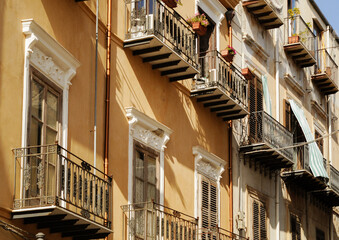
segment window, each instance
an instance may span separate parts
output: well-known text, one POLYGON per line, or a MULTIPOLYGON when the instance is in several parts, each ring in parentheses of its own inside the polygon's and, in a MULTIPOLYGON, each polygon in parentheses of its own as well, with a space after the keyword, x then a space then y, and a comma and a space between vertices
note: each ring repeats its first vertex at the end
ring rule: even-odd
POLYGON ((159 168, 158 159, 158 154, 153 150, 144 146, 139 143, 135 143, 135 150, 134 173, 134 203, 140 203, 152 201, 158 202, 158 166, 159 168))
POLYGON ((321 230, 317 228, 316 231, 316 240, 325 240, 325 235, 324 231, 321 230))
POLYGON ((208 234, 215 229, 218 225, 218 188, 216 182, 205 177, 201 176, 201 193, 200 191, 201 197, 201 225, 204 234, 202 235, 202 239, 209 239, 208 234), (205 229, 209 229, 207 230, 205 232, 205 229))
POLYGON ((267 238, 267 227, 266 208, 265 203, 259 200, 253 199, 252 200, 252 226, 253 240, 266 240, 267 238))
POLYGON ((59 134, 61 114, 60 115, 61 103, 61 95, 60 90, 55 87, 51 87, 47 80, 43 75, 33 68, 31 68, 30 76, 31 80, 30 85, 30 108, 29 112, 28 137, 28 145, 35 146, 48 144, 52 144, 59 140, 59 134))
POLYGON ((316 63, 315 68, 315 74, 316 74, 320 71, 321 73, 322 63, 322 58, 320 54, 319 50, 322 49, 322 31, 315 21, 313 23, 314 29, 313 27, 313 32, 315 36, 314 40, 315 52, 316 63))
MULTIPOLYGON (((321 140, 317 140, 316 142, 322 154, 323 154, 323 139, 319 139, 321 140)), ((317 131, 315 131, 315 139, 321 138, 323 136, 317 131)))
POLYGON ((251 114, 251 116, 249 120, 249 131, 250 139, 249 139, 251 143, 254 143, 258 141, 261 141, 262 135, 262 128, 261 130, 262 122, 261 115, 255 112, 259 112, 263 110, 263 89, 261 81, 256 77, 255 78, 249 81, 249 111, 251 114))
POLYGON ((297 215, 291 214, 290 217, 290 229, 292 237, 292 240, 300 240, 301 238, 301 225, 300 220, 297 215))
MULTIPOLYGON (((293 134, 293 142, 294 144, 304 142, 306 142, 306 139, 300 125, 296 118, 291 109, 290 103, 286 100, 284 100, 284 110, 285 114, 284 119, 284 124, 287 129, 293 134)), ((306 146, 302 146, 300 147, 294 148, 294 154, 297 160, 297 169, 304 169, 304 157, 306 153, 306 149, 308 149, 308 148, 307 144, 306 146)))

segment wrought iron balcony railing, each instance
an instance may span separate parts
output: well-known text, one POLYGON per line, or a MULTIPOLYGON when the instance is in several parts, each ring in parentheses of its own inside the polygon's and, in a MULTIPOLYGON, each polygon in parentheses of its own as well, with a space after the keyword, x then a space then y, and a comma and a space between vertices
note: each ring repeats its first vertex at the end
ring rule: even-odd
POLYGON ((312 79, 315 83, 320 89, 320 90, 326 94, 330 94, 335 93, 338 91, 338 67, 334 60, 330 55, 326 49, 319 49, 316 53, 315 57, 316 57, 315 73, 312 75, 312 79))
POLYGON ((291 44, 300 42, 301 43, 314 55, 315 47, 315 36, 310 27, 310 23, 306 23, 303 18, 299 15, 298 16, 290 17, 285 19, 285 44, 291 44), (291 37, 295 37, 294 39, 291 37))
POLYGON ((68 211, 72 212, 107 228, 111 228, 111 213, 110 205, 112 201, 111 186, 111 178, 98 169, 92 166, 85 161, 55 143, 54 145, 34 146, 14 149, 15 165, 15 183, 14 210, 36 209, 43 208, 50 206, 57 206, 68 211))
POLYGON ((140 39, 152 35, 156 36, 161 41, 172 49, 181 56, 184 60, 195 68, 198 68, 197 60, 195 52, 196 46, 196 37, 194 32, 187 22, 177 12, 172 9, 169 9, 161 0, 126 0, 125 11, 126 9, 126 25, 127 27, 125 36, 126 40, 140 39))
POLYGON ((199 238, 197 239, 206 240, 249 240, 249 238, 242 237, 239 235, 231 232, 222 228, 216 227, 218 228, 210 229, 199 229, 199 238))
POLYGON ((125 239, 172 239, 195 240, 197 239, 198 227, 198 221, 197 219, 175 210, 152 202, 148 202, 144 203, 140 203, 125 205, 121 207, 124 213, 123 224, 124 224, 124 228, 123 232, 125 239))
POLYGON ((331 165, 330 168, 330 186, 339 196, 339 172, 335 167, 331 165))
POLYGON ((206 229, 198 228, 198 219, 175 210, 153 202, 147 202, 143 203, 138 203, 125 205, 121 206, 124 214, 123 221, 124 227, 123 231, 124 239, 159 239, 170 240, 174 239, 187 240, 205 240, 209 239, 220 240, 244 240, 248 239, 221 228, 206 229))
POLYGON ((310 24, 305 22, 302 17, 298 15, 299 16, 290 17, 285 19, 285 31, 284 48, 287 54, 291 55, 295 62, 301 67, 307 67, 311 66, 315 64, 315 36, 310 28, 310 24))
POLYGON ((293 135, 285 127, 264 111, 260 111, 258 112, 254 112, 250 113, 249 122, 248 121, 249 127, 249 143, 251 144, 262 143, 266 144, 270 147, 275 149, 287 158, 293 160, 293 148, 279 149, 284 147, 293 145, 293 135))
POLYGON ((227 95, 243 108, 246 109, 248 108, 248 99, 247 95, 248 87, 248 83, 239 70, 232 65, 231 66, 226 62, 218 51, 216 50, 200 53, 199 59, 200 69, 200 74, 198 74, 198 81, 196 81, 192 88, 193 91, 210 87, 217 86, 222 88, 227 95))

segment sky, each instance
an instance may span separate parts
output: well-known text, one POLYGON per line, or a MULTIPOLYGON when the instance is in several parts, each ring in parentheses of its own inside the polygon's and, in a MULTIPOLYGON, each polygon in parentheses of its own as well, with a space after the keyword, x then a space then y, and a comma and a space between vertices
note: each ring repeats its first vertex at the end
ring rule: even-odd
POLYGON ((339 34, 339 10, 338 12, 339 6, 339 0, 315 0, 315 1, 330 24, 335 30, 337 34, 338 36, 339 34))

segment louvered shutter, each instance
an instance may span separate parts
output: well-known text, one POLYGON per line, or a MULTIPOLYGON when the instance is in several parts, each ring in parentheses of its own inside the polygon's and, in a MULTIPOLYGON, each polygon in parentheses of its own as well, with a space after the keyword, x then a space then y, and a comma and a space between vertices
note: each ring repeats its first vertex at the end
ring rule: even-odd
MULTIPOLYGON (((212 229, 212 230, 216 228, 218 224, 218 212, 217 189, 217 184, 209 179, 203 178, 201 182, 201 192, 202 196, 201 197, 201 226, 203 230, 203 232, 211 232, 208 230, 212 229)), ((202 234, 202 239, 212 238, 206 234, 202 234)))
POLYGON ((267 238, 267 231, 266 220, 266 216, 265 205, 261 203, 260 206, 260 240, 266 240, 267 238))
POLYGON ((253 240, 260 240, 259 235, 259 205, 257 201, 253 201, 253 240))
MULTIPOLYGON (((250 81, 249 86, 250 87, 249 92, 249 109, 250 113, 258 112, 263 110, 263 96, 262 83, 256 78, 254 78, 254 79, 250 81)), ((249 128, 250 142, 253 143, 257 142, 262 140, 262 122, 261 115, 255 114, 251 114, 251 116, 249 122, 249 128)))
POLYGON ((252 211, 253 223, 252 221, 253 233, 253 240, 267 240, 267 234, 266 215, 266 211, 265 206, 263 203, 256 200, 253 200, 252 211))
POLYGON ((290 220, 291 228, 292 240, 300 240, 301 238, 301 225, 299 220, 298 217, 293 214, 291 214, 290 220))

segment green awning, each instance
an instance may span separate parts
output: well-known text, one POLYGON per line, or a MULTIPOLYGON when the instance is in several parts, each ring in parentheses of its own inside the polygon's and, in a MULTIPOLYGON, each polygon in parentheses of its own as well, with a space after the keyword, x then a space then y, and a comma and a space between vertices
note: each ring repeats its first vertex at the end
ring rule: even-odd
MULTIPOLYGON (((309 164, 312 172, 315 177, 323 177, 328 179, 329 178, 323 164, 323 156, 316 142, 308 143, 309 147, 309 164)), ((305 116, 303 111, 293 100, 289 100, 291 108, 294 114, 297 119, 304 134, 307 142, 315 141, 314 140, 314 136, 312 133, 305 116)))
POLYGON ((272 116, 271 101, 271 100, 268 87, 267 78, 267 77, 263 75, 262 77, 263 91, 264 98, 265 102, 265 109, 267 113, 271 116, 272 116))

